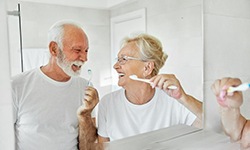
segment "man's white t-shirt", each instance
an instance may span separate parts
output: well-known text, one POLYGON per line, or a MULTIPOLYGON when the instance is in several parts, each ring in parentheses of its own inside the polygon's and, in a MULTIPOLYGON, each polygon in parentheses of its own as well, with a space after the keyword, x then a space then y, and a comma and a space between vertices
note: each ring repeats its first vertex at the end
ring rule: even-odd
POLYGON ((176 100, 170 97, 163 91, 157 88, 156 89, 155 94, 153 98, 147 103, 142 105, 137 105, 133 104, 127 100, 125 94, 125 90, 123 89, 113 92, 103 97, 99 104, 98 117, 98 133, 100 136, 110 138, 110 141, 120 139, 138 134, 147 132, 167 127, 174 125, 181 124, 191 125, 197 117, 185 107, 176 100))
POLYGON ((15 130, 16 142, 16 149, 19 150, 76 150, 78 142, 78 121, 76 113, 78 107, 82 105, 82 100, 87 83, 85 79, 78 77, 72 77, 68 82, 58 82, 48 77, 38 68, 13 77, 12 83, 13 107, 14 115, 15 130))

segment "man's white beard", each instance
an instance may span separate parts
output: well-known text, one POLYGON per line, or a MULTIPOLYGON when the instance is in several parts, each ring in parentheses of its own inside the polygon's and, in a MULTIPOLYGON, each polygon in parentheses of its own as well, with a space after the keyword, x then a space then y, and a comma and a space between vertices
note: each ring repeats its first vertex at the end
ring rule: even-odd
POLYGON ((81 69, 76 71, 73 71, 72 69, 72 65, 82 66, 85 63, 81 61, 74 61, 70 62, 66 60, 66 58, 61 49, 60 48, 59 53, 57 57, 57 63, 60 68, 69 76, 79 76, 81 71, 81 69))

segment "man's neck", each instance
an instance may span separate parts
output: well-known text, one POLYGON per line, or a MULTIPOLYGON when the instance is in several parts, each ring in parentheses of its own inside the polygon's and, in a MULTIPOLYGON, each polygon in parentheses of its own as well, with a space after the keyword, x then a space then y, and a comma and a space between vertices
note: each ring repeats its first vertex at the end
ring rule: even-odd
POLYGON ((43 73, 50 78, 56 81, 63 82, 67 82, 71 77, 66 74, 59 66, 55 65, 53 65, 49 63, 49 64, 46 65, 41 67, 42 68, 40 68, 43 73))

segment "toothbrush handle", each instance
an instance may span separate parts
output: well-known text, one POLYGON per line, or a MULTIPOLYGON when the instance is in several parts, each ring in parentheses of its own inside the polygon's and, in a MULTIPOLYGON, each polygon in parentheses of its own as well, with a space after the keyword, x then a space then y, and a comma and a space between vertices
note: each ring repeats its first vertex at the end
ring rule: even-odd
POLYGON ((227 92, 231 93, 237 91, 244 91, 250 88, 250 84, 248 83, 244 83, 236 87, 229 87, 227 91, 227 92))
POLYGON ((178 88, 177 87, 173 85, 169 86, 168 85, 168 89, 174 90, 178 88))

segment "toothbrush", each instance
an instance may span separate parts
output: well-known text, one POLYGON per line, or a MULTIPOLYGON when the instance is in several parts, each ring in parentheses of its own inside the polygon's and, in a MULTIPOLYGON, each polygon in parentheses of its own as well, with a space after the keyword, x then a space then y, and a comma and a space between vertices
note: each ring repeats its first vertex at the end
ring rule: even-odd
POLYGON ((249 83, 246 83, 242 84, 236 87, 229 87, 227 91, 228 93, 232 93, 236 91, 244 91, 248 89, 249 87, 250 89, 250 84, 249 83))
POLYGON ((92 85, 91 84, 90 85, 92 77, 92 73, 91 69, 88 69, 89 80, 88 81, 88 86, 92 85))
MULTIPOLYGON (((137 80, 138 81, 145 82, 151 84, 153 83, 148 80, 150 79, 146 79, 138 78, 137 75, 130 75, 130 77, 129 75, 130 79, 137 80)), ((171 90, 177 89, 177 87, 173 85, 172 85, 167 88, 169 89, 173 89, 171 90)))

